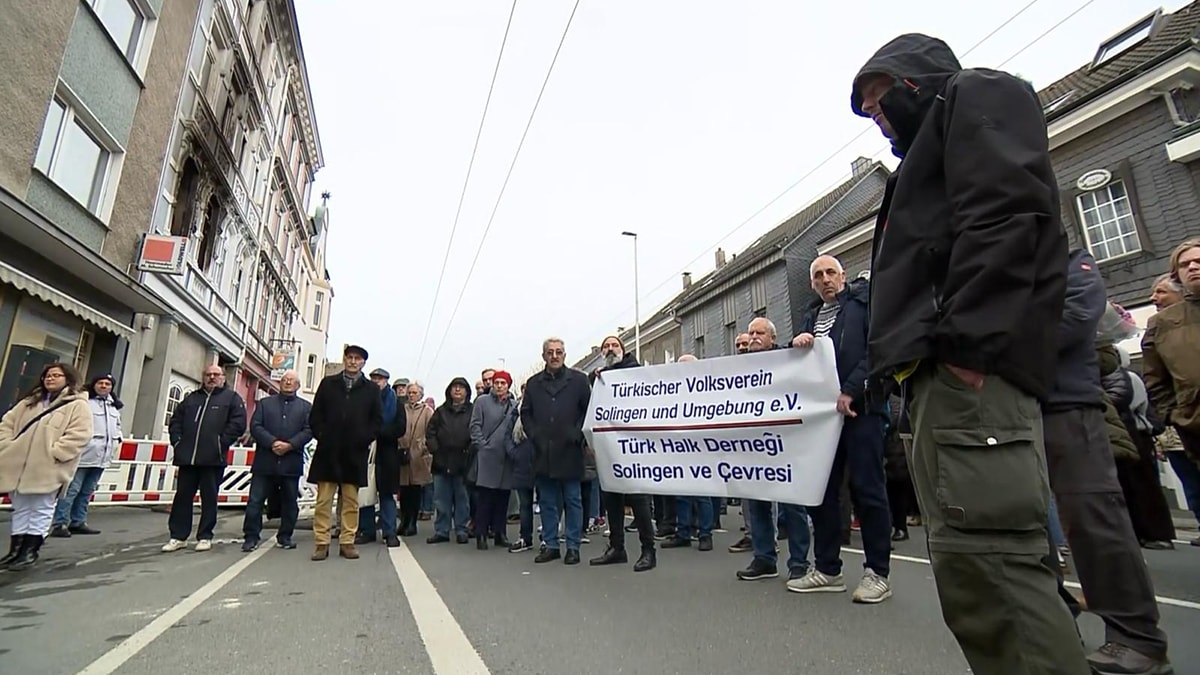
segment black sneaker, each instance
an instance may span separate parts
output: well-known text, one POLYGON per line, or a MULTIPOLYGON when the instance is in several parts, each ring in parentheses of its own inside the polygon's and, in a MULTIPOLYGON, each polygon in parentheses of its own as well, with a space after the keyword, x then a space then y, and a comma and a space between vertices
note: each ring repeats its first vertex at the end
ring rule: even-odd
POLYGON ((660 540, 665 540, 675 536, 677 530, 673 527, 662 527, 657 530, 655 534, 655 539, 660 540))
POLYGON ((69 530, 72 534, 85 535, 97 535, 101 534, 101 531, 91 528, 85 523, 82 524, 69 526, 69 530))
POLYGON ((49 533, 49 537, 62 538, 68 538, 72 536, 72 534, 68 527, 61 525, 55 525, 49 533))
POLYGON ((568 549, 563 559, 564 565, 578 565, 581 560, 579 551, 575 549, 568 549))
POLYGON ((750 536, 744 536, 734 544, 728 547, 728 551, 731 553, 736 553, 749 552, 753 550, 753 545, 750 536))
POLYGON ((547 547, 542 550, 535 558, 534 563, 545 563, 557 560, 562 557, 560 550, 556 548, 552 549, 547 547))
POLYGON ((387 547, 391 548, 395 548, 400 546, 400 539, 394 534, 390 534, 385 536, 384 540, 387 547))
POLYGON ((428 537, 426 541, 427 544, 434 544, 445 543, 450 541, 449 537, 445 535, 435 534, 435 535, 428 537))
POLYGON ((466 534, 458 534, 455 539, 456 543, 461 545, 469 543, 470 537, 466 534))
POLYGON ((276 542, 277 547, 283 549, 288 550, 292 550, 296 548, 296 544, 294 542, 289 536, 285 538, 278 538, 276 542))
POLYGON ((711 536, 700 536, 698 544, 698 551, 713 551, 713 541, 711 536))
POLYGON ((807 574, 808 570, 801 568, 795 568, 793 569, 789 569, 788 576, 788 581, 797 580, 803 578, 807 574))
POLYGON ((519 553, 531 550, 533 547, 530 541, 523 538, 518 538, 509 548, 509 553, 519 553))
POLYGON ((738 579, 750 581, 774 578, 778 577, 778 573, 776 565, 759 558, 754 558, 746 569, 738 571, 736 575, 738 579))
POLYGON ((259 547, 260 543, 258 539, 244 539, 241 549, 242 551, 247 553, 253 551, 259 547))
POLYGON ((681 537, 676 535, 660 544, 662 549, 667 549, 691 547, 691 539, 681 537))

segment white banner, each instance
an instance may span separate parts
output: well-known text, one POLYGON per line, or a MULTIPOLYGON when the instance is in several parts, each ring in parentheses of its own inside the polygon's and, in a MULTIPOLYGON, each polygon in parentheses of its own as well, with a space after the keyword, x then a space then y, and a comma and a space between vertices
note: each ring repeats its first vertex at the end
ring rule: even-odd
POLYGON ((840 391, 833 345, 823 337, 810 349, 788 349, 605 372, 595 381, 584 432, 595 453, 602 487, 605 491, 662 495, 738 497, 813 506, 822 502, 843 422, 835 404, 840 391))

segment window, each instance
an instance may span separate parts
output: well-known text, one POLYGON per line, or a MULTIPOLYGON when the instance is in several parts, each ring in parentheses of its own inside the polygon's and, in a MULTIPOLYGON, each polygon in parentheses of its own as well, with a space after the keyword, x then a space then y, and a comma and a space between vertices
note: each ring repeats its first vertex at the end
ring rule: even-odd
POLYGON ((735 343, 738 332, 736 324, 731 322, 725 326, 725 342, 727 353, 732 355, 736 353, 735 343))
POLYGON ((1158 10, 1154 13, 1145 17, 1120 33, 1100 45, 1092 64, 1093 68, 1098 67, 1110 60, 1120 55, 1149 37, 1162 10, 1158 10))
POLYGON ((76 115, 74 109, 55 96, 50 106, 36 156, 34 166, 93 214, 99 211, 105 181, 111 162, 111 154, 76 115))
POLYGON ((736 323, 736 307, 734 294, 731 292, 722 297, 722 319, 724 324, 736 323))
POLYGON ((145 19, 142 13, 132 0, 91 0, 91 5, 102 23, 127 60, 134 62, 141 41, 145 19))
POLYGON ((316 355, 311 353, 308 357, 307 362, 305 382, 305 388, 311 391, 314 387, 316 364, 316 355))
POLYGON ((1078 195, 1077 201, 1083 224, 1084 235, 1090 251, 1098 262, 1141 251, 1140 240, 1126 187, 1123 180, 1115 180, 1104 187, 1078 195))
POLYGON ((319 329, 321 326, 324 298, 324 293, 318 290, 315 294, 315 304, 313 314, 313 327, 319 329))
POLYGON ((224 217, 224 210, 217 198, 214 194, 209 199, 205 209, 204 221, 202 228, 200 245, 197 255, 197 265, 203 270, 208 271, 217 252, 218 239, 221 234, 221 222, 224 217))
POLYGON ((751 283, 751 307, 753 312, 757 315, 761 316, 760 312, 765 312, 767 305, 767 292, 766 279, 763 275, 753 279, 751 283))
POLYGON ((705 340, 703 336, 699 336, 695 338, 695 346, 694 355, 699 359, 706 358, 705 340))
POLYGON ((166 405, 166 409, 163 424, 164 428, 168 428, 175 409, 182 400, 184 396, 183 390, 179 384, 172 383, 169 387, 166 405))
POLYGON ((198 167, 194 159, 190 157, 185 161, 176 190, 170 231, 173 236, 190 237, 193 227, 196 203, 200 182, 200 176, 198 167))

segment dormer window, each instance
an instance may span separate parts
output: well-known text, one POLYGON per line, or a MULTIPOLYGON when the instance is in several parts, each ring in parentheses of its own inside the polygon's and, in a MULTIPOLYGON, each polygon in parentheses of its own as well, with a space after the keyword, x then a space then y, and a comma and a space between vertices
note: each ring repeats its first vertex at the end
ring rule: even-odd
POLYGON ((1100 45, 1092 64, 1092 69, 1097 68, 1127 51, 1150 37, 1159 23, 1163 11, 1159 9, 1136 22, 1100 45))
POLYGON ((1049 114, 1060 108, 1073 98, 1077 92, 1074 89, 1059 96, 1044 107, 1044 114, 1049 114))

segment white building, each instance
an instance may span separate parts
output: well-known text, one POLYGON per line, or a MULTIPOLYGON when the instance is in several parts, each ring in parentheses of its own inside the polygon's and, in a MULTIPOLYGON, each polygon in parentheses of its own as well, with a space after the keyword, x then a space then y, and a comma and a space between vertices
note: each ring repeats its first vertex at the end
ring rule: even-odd
POLYGON ((149 234, 178 236, 184 263, 173 273, 135 272, 141 284, 166 301, 175 313, 161 318, 144 316, 142 330, 131 344, 125 398, 134 400, 132 435, 160 437, 174 405, 199 384, 197 378, 207 364, 224 365, 229 382, 252 408, 255 400, 277 389, 270 377, 273 354, 290 351, 303 380, 309 351, 324 360, 324 338, 310 336, 305 321, 315 317, 319 332, 327 329, 330 292, 324 264, 325 217, 308 218, 311 185, 323 159, 296 15, 292 0, 201 0, 185 77, 180 87, 176 119, 149 224, 149 234), (323 292, 321 316, 310 307, 323 292))
POLYGON ((305 256, 301 312, 292 326, 293 335, 299 342, 299 350, 295 364, 301 380, 301 395, 310 401, 326 371, 328 334, 334 294, 325 262, 327 236, 329 225, 328 193, 324 193, 311 220, 311 237, 308 245, 302 248, 305 256))

